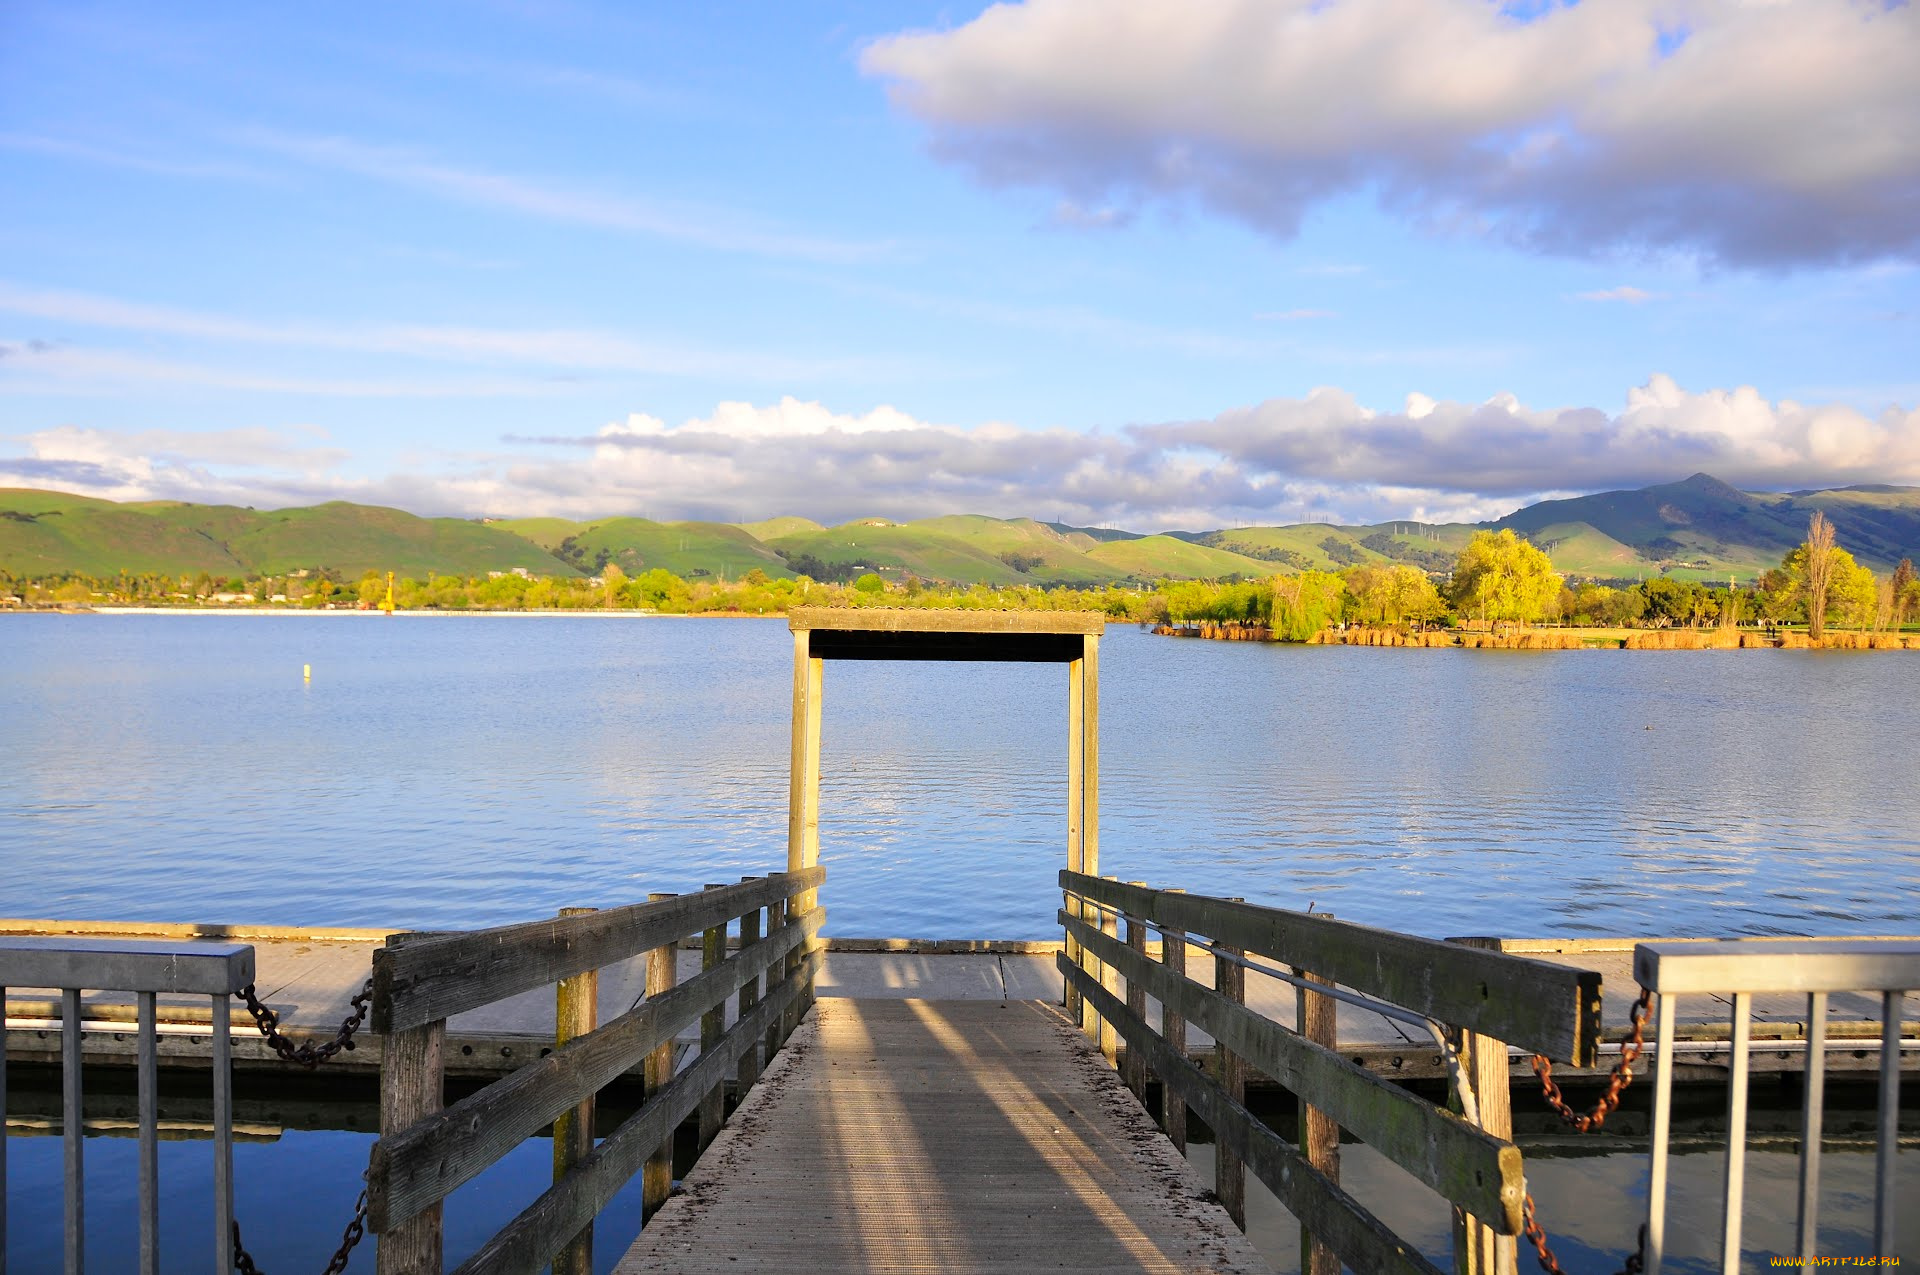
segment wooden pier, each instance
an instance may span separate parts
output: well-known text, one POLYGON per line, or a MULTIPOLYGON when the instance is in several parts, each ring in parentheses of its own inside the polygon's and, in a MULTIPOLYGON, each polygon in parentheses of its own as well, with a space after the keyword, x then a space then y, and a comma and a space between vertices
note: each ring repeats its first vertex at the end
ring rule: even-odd
POLYGON ((893 1000, 824 1000, 666 1205, 644 1230, 616 1271, 623 1275, 666 1270, 695 1275, 783 1275, 790 1271, 1007 1273, 1055 1270, 1171 1274, 1265 1272, 1266 1266, 1217 1202, 1200 1190, 1182 1159, 1083 1036, 1056 1008, 1039 1002, 893 1000))

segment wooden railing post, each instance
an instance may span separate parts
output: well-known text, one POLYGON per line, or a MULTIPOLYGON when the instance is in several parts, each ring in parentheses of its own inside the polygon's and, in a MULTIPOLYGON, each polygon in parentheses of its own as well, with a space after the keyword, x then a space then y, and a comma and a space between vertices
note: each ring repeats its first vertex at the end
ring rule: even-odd
MULTIPOLYGON (((724 1081, 715 1084, 701 1100, 698 1119, 698 1143, 701 1150, 705 1149, 717 1135, 724 1120, 724 1081)), ((702 972, 717 968, 725 959, 727 924, 723 922, 703 930, 702 972)), ((724 1033, 725 1006, 723 1000, 701 1016, 701 1051, 703 1055, 717 1047, 724 1033)), ((723 888, 723 884, 709 884, 704 888, 711 890, 723 888)))
MULTIPOLYGON (((1215 1193, 1234 1223, 1244 1231, 1246 1226, 1245 1199, 1245 1166, 1241 1151, 1217 1128, 1214 1132, 1215 1146, 1215 1193)), ((1235 1004, 1244 1004, 1244 967, 1232 958, 1243 956, 1243 950, 1216 942, 1215 987, 1220 995, 1235 1004)), ((1245 1091, 1245 1063, 1232 1050, 1216 1041, 1216 1055, 1220 1085, 1232 1102, 1243 1103, 1245 1091)))
MULTIPOLYGON (((589 970, 556 983, 555 1049, 594 1030, 597 1025, 598 970, 589 970)), ((553 1131, 553 1181, 558 1183, 593 1150, 595 1099, 591 1094, 578 1105, 555 1120, 553 1131)), ((589 1225, 553 1258, 553 1275, 592 1275, 592 1229, 589 1225)), ((562 918, 596 913, 597 908, 562 908, 559 913, 562 918)))
MULTIPOLYGON (((739 1097, 743 1101, 746 1093, 758 1079, 760 1067, 759 1059, 760 1045, 756 1043, 748 1045, 738 1064, 736 1084, 739 1097)), ((740 916, 740 950, 743 954, 760 939, 762 909, 756 908, 740 916)), ((747 980, 739 990, 737 1001, 737 1017, 743 1020, 759 1002, 758 986, 759 978, 747 980)), ((743 882, 759 879, 755 877, 742 877, 743 882)))
MULTIPOLYGON (((648 1158, 642 1171, 642 1225, 667 1199, 671 1189, 673 1137, 671 1129, 660 1147, 648 1158)), ((677 983, 677 941, 672 940, 648 952, 645 991, 649 999, 659 996, 677 983)), ((645 1092, 649 1098, 666 1086, 674 1075, 674 1041, 666 1040, 648 1055, 644 1068, 645 1092)), ((676 897, 670 893, 651 893, 649 902, 676 897)))
MULTIPOLYGON (((1163 1078, 1162 1091, 1162 1128, 1184 1157, 1187 1145, 1187 1111, 1185 1097, 1163 1078)), ((1163 927, 1161 931, 1162 945, 1162 962, 1171 974, 1184 978, 1186 971, 1186 935, 1184 931, 1163 927)), ((1167 1002, 1163 1000, 1161 1016, 1163 1037, 1177 1058, 1185 1059, 1187 1055, 1186 1018, 1167 1002)))
MULTIPOLYGON (((1449 1028, 1449 1037, 1458 1052, 1461 1083, 1472 1093, 1479 1118, 1479 1128, 1494 1136, 1511 1142, 1512 1128, 1509 1058, 1505 1042, 1483 1034, 1449 1028)), ((1463 1208, 1453 1207, 1454 1263, 1455 1275, 1515 1275, 1518 1270, 1517 1237, 1500 1234, 1463 1208)), ((1472 947, 1499 951, 1498 939, 1468 938, 1453 941, 1472 947)))
MULTIPOLYGON (((385 1041, 381 1075, 381 1137, 392 1136, 443 1108, 445 1020, 440 1020, 389 1034, 385 1041)), ((439 1275, 443 1267, 442 1205, 437 1202, 379 1237, 376 1266, 379 1275, 439 1275)))
MULTIPOLYGON (((1147 1084, 1147 1063, 1143 1052, 1129 1047, 1124 1074, 1125 1083, 1144 1106, 1147 1084)), ((1147 927, 1143 918, 1130 913, 1126 915, 1128 947, 1144 961, 1147 948, 1147 927)), ((1138 979, 1128 979, 1127 984, 1126 1002, 1130 1012, 1141 1022, 1146 1022, 1146 989, 1138 979)), ((1134 886, 1145 888, 1145 882, 1129 882, 1134 886)))
MULTIPOLYGON (((1104 1020, 1099 1021, 1098 1044, 1101 1052, 1110 1065, 1117 1065, 1118 1035, 1113 1024, 1104 1020)), ((1108 962, 1096 961, 1100 988, 1119 998, 1118 973, 1108 962)), ((1103 934, 1110 938, 1118 938, 1118 912, 1110 906, 1101 908, 1099 925, 1103 934)), ((1118 881, 1117 876, 1101 876, 1102 881, 1118 881)))
MULTIPOLYGON (((1297 1094, 1299 1147, 1310 1165, 1336 1184, 1339 1179, 1339 1126, 1331 1116, 1310 1104, 1297 1094)), ((1337 1049, 1337 1002, 1327 996, 1296 988, 1297 1031, 1305 1038, 1329 1049, 1337 1049)), ((1301 1229, 1301 1275, 1340 1275, 1341 1263, 1337 1254, 1303 1225, 1301 1229)), ((1299 967, 1293 967, 1294 976, 1325 985, 1332 985, 1332 981, 1299 967)))
MULTIPOLYGON (((774 1017, 767 1027, 765 1042, 765 1063, 770 1065, 774 1056, 785 1041, 786 1015, 782 1014, 774 1017)), ((786 899, 774 899, 767 904, 767 933, 769 938, 785 925, 786 917, 786 899)), ((784 978, 791 965, 791 961, 781 961, 767 971, 765 978, 766 993, 770 995, 784 978)))

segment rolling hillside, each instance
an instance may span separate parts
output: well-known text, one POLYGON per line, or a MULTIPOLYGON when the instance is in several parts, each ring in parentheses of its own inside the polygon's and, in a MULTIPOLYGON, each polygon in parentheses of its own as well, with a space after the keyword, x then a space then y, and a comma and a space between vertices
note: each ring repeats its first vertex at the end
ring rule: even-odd
POLYGON ((106 577, 121 572, 232 575, 277 574, 300 569, 330 568, 352 577, 368 570, 390 570, 412 576, 440 573, 477 574, 520 567, 557 575, 574 571, 520 536, 475 522, 448 518, 426 519, 395 509, 335 502, 312 507, 270 511, 170 502, 121 504, 50 492, 0 488, 0 567, 17 574, 81 573, 106 577))
MULTIPOLYGON (((686 579, 738 577, 755 568, 776 579, 804 573, 839 579, 871 570, 896 581, 909 574, 930 582, 1093 586, 1168 578, 1219 578, 1399 561, 1443 574, 1479 525, 1396 522, 1370 526, 1306 524, 1153 534, 959 514, 903 523, 872 517, 829 528, 794 515, 741 524, 653 521, 625 516, 579 521, 548 517, 485 521, 418 517, 402 511, 340 502, 274 511, 165 502, 123 504, 51 491, 0 488, 0 569, 18 575, 147 573, 247 575, 326 567, 351 576, 366 570, 473 575, 518 567, 544 574, 592 574, 615 562, 632 576, 659 566, 686 579)), ((1545 549, 1561 571, 1576 576, 1627 580, 1663 572, 1694 579, 1754 578, 1803 540, 1810 513, 1821 509, 1835 522, 1839 543, 1877 571, 1920 553, 1920 488, 1868 486, 1780 493, 1746 493, 1701 473, 1678 483, 1543 502, 1486 525, 1512 528, 1545 549)))

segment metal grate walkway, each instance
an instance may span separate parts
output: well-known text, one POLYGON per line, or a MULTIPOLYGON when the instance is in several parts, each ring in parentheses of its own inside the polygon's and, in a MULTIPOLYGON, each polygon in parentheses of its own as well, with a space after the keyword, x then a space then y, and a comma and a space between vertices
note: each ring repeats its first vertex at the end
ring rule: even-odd
POLYGON ((1038 1270, 1177 1273, 1267 1271, 1266 1266, 1108 1067, 1054 1005, 1032 1001, 822 1000, 718 1138, 618 1266, 617 1275, 645 1272, 1030 1272, 1038 1270))

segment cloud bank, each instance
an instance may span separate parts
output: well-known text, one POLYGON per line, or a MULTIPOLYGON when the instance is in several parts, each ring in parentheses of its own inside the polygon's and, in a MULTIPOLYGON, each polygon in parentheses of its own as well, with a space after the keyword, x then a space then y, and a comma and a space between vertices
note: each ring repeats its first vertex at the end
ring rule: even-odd
POLYGON ((793 512, 831 523, 874 514, 902 520, 962 511, 1151 529, 1301 521, 1474 520, 1495 517, 1543 496, 1646 485, 1704 470, 1742 487, 1780 489, 1864 483, 1920 484, 1920 408, 1891 407, 1874 416, 1843 405, 1770 401, 1750 387, 1692 392, 1657 374, 1627 394, 1623 409, 1527 407, 1508 394, 1468 404, 1411 394, 1399 410, 1371 410, 1342 389, 1324 388, 1203 418, 1091 432, 926 422, 889 406, 854 415, 788 397, 764 406, 732 401, 677 425, 641 414, 586 434, 512 438, 493 456, 451 458, 437 469, 371 478, 351 475, 347 455, 316 431, 121 432, 63 427, 17 437, 24 454, 0 457, 0 486, 51 486, 120 500, 163 498, 276 506, 345 498, 440 514, 601 516, 619 514, 740 521, 793 512))
POLYGON ((1605 4, 1496 5, 1482 0, 1270 0, 1031 0, 995 6, 955 30, 894 34, 867 46, 862 68, 888 82, 893 102, 929 127, 933 149, 990 184, 1040 187, 1111 222, 1146 204, 1192 202, 1287 238, 1317 204, 1354 191, 1373 191, 1388 208, 1425 227, 1489 234, 1541 251, 1579 256, 1678 253, 1741 266, 1788 267, 1920 255, 1920 7, 1861 0, 1612 0, 1605 4))

